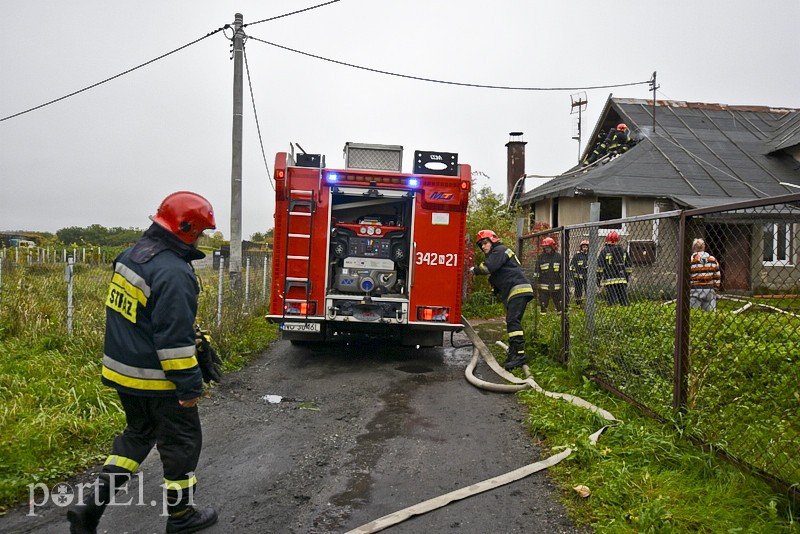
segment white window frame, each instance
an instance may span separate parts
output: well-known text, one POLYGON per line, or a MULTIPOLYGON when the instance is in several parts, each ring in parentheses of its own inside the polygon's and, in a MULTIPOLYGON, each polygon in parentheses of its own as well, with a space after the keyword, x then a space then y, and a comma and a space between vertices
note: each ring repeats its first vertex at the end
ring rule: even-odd
MULTIPOLYGON (((657 218, 653 220, 652 231, 652 240, 654 243, 658 243, 659 236, 660 222, 661 219, 657 218)), ((660 213, 660 206, 658 201, 654 201, 653 212, 656 215, 660 213)))
MULTIPOLYGON (((763 252, 762 255, 763 266, 794 266, 794 245, 793 241, 794 227, 793 223, 769 223, 765 224, 764 235, 766 240, 767 229, 766 225, 772 225, 772 260, 763 260, 763 252), (786 245, 786 259, 775 259, 778 248, 779 227, 784 226, 786 245)), ((766 250, 766 242, 764 248, 766 250)))
MULTIPOLYGON (((628 235, 626 223, 622 223, 621 228, 617 229, 602 228, 598 228, 598 235, 602 236, 606 236, 609 232, 614 231, 621 235, 628 235)), ((627 197, 615 197, 608 195, 610 196, 597 197, 597 201, 599 204, 602 198, 621 198, 621 218, 623 219, 627 217, 627 197)))

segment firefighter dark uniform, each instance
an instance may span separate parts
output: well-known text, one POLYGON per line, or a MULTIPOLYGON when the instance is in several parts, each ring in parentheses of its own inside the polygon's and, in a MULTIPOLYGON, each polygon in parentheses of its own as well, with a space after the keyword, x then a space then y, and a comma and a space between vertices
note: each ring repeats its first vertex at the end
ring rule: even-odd
POLYGON ((596 161, 606 155, 617 155, 625 153, 634 144, 633 139, 629 136, 626 124, 620 122, 615 129, 610 129, 601 142, 599 138, 602 133, 598 134, 598 139, 592 152, 583 162, 584 165, 588 165, 596 161))
POLYGON ((631 262, 625 250, 618 244, 619 236, 617 232, 613 231, 608 234, 606 244, 600 252, 597 259, 597 278, 601 287, 605 288, 608 305, 629 305, 627 290, 628 283, 632 268, 631 262))
POLYGON ((557 311, 561 311, 563 295, 562 288, 562 255, 555 248, 555 241, 551 238, 545 238, 542 242, 544 251, 537 256, 536 272, 537 284, 539 297, 540 309, 541 313, 546 313, 550 301, 552 300, 557 311))
POLYGON ((182 221, 181 228, 200 227, 197 236, 206 228, 214 228, 213 215, 207 200, 193 193, 181 192, 166 198, 150 227, 134 246, 121 253, 114 261, 114 271, 106 299, 106 328, 101 382, 116 389, 126 416, 127 425, 123 433, 114 439, 111 453, 106 460, 91 499, 68 514, 74 532, 93 532, 105 507, 110 501, 115 491, 125 484, 156 445, 162 462, 168 513, 167 532, 194 532, 217 521, 214 509, 196 510, 191 505, 196 481, 195 472, 202 446, 202 430, 196 403, 203 391, 203 376, 196 355, 195 323, 199 286, 189 261, 206 256, 194 247, 194 232, 187 235, 173 233, 169 214, 170 202, 180 207, 208 204, 208 214, 198 220, 182 221))
POLYGON ((490 230, 483 230, 478 233, 476 243, 479 247, 484 242, 491 242, 491 248, 488 252, 484 249, 486 256, 484 262, 472 268, 472 273, 476 275, 489 275, 489 281, 495 292, 501 296, 506 312, 507 331, 509 340, 508 357, 505 367, 508 370, 521 366, 526 362, 524 334, 521 321, 528 303, 533 297, 533 288, 523 270, 516 254, 501 243, 495 233, 490 230))
POLYGON ((580 245, 579 251, 575 253, 571 259, 569 268, 571 277, 573 281, 576 301, 579 305, 583 303, 583 296, 586 290, 588 263, 588 241, 583 241, 580 245))
POLYGON ((614 155, 619 155, 625 153, 633 144, 632 140, 628 134, 627 129, 617 130, 612 131, 607 143, 607 153, 614 155))
POLYGON ((606 137, 612 132, 610 131, 607 133, 601 130, 595 137, 595 143, 591 154, 586 157, 583 162, 584 165, 589 165, 593 163, 599 159, 606 154, 607 150, 607 145, 603 144, 606 139, 606 137))

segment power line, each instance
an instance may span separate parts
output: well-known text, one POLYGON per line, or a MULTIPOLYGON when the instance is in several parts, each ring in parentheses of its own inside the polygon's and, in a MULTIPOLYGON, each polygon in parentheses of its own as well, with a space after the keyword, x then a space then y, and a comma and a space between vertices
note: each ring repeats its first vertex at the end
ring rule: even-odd
POLYGON ((180 51, 230 27, 227 23, 226 25, 211 32, 202 37, 173 50, 150 60, 137 66, 76 91, 26 110, 16 113, 6 117, 0 118, 0 122, 8 120, 45 107, 79 94, 94 88, 139 69, 180 51))
POLYGON ((523 87, 490 85, 442 80, 428 78, 392 72, 369 67, 362 66, 317 55, 295 49, 275 43, 260 39, 249 35, 248 38, 268 45, 298 54, 328 62, 344 66, 381 74, 415 80, 436 83, 466 87, 505 90, 534 91, 573 91, 611 88, 631 86, 649 84, 651 80, 616 84, 578 87, 523 87))
POLYGON ((267 22, 293 15, 312 10, 317 8, 326 6, 341 1, 339 0, 331 0, 331 1, 320 4, 292 12, 261 20, 246 24, 243 25, 242 28, 260 23, 267 22))

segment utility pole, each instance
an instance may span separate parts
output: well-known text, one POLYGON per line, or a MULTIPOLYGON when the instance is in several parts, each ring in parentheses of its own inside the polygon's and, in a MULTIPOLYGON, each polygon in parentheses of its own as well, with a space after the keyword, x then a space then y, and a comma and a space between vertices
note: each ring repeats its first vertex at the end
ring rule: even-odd
POLYGON ((653 134, 655 134, 656 128, 656 91, 659 87, 656 82, 656 71, 654 71, 652 77, 653 78, 649 81, 650 87, 651 92, 652 90, 653 96, 653 111, 652 115, 653 121, 653 134))
POLYGON ((230 286, 231 290, 238 290, 241 285, 242 243, 241 227, 242 158, 243 106, 243 42, 244 38, 243 25, 243 16, 240 12, 235 15, 232 58, 234 62, 233 97, 232 146, 231 195, 231 214, 230 259, 229 264, 230 286))

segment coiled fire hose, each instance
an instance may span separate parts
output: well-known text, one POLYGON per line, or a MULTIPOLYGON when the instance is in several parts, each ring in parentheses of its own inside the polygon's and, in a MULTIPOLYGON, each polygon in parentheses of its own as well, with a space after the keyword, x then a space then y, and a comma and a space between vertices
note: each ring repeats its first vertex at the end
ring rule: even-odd
MULTIPOLYGON (((473 345, 472 357, 465 371, 466 379, 472 384, 479 388, 497 392, 515 392, 527 389, 532 389, 548 397, 560 399, 591 411, 609 422, 620 422, 612 414, 578 397, 567 394, 549 392, 540 387, 530 375, 530 370, 526 364, 523 368, 527 378, 520 379, 499 365, 489 350, 466 319, 462 317, 466 333, 473 345), (495 373, 512 384, 499 384, 485 381, 474 376, 474 371, 480 357, 495 373)), ((384 516, 347 532, 346 534, 368 534, 378 532, 415 516, 429 512, 451 503, 510 483, 557 464, 572 453, 572 448, 566 448, 560 453, 509 472, 422 502, 384 516)), ((589 436, 590 444, 595 445, 603 431, 611 425, 607 424, 589 436)))

